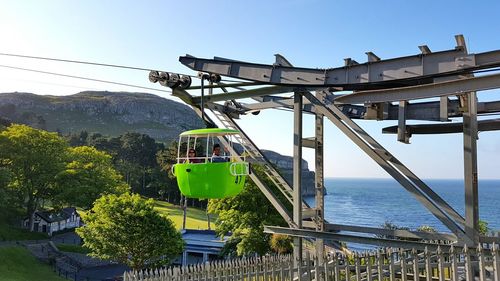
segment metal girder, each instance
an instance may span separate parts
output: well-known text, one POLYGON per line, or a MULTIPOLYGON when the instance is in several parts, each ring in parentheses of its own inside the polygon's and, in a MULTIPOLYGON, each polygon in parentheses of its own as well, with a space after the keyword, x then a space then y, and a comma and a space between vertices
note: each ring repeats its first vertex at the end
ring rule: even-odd
MULTIPOLYGON (((283 234, 296 237, 313 238, 317 238, 326 240, 341 241, 351 243, 371 244, 384 247, 407 248, 413 248, 423 250, 426 248, 430 250, 435 250, 439 247, 444 250, 447 250, 452 246, 448 244, 437 244, 425 242, 411 241, 400 240, 371 237, 366 237, 351 235, 334 233, 311 230, 300 229, 296 229, 274 226, 264 226, 264 232, 269 233, 283 234)), ((454 244, 454 247, 460 248, 462 246, 454 244)))
MULTIPOLYGON (((314 221, 316 225, 316 231, 325 231, 324 206, 324 197, 325 193, 324 180, 324 117, 320 114, 315 114, 315 147, 314 145, 315 152, 315 203, 316 215, 314 221)), ((316 239, 315 247, 316 249, 316 254, 320 259, 320 263, 323 259, 324 255, 324 243, 323 239, 316 239)), ((316 276, 316 280, 319 280, 318 276, 316 276)))
POLYGON ((439 120, 444 122, 449 121, 449 98, 446 96, 442 96, 440 97, 439 106, 439 120))
MULTIPOLYGON (((438 134, 459 133, 463 133, 463 122, 455 122, 457 123, 439 124, 432 124, 410 125, 406 125, 406 129, 409 135, 418 134, 438 134)), ((491 131, 500 130, 500 119, 492 119, 490 120, 484 120, 478 121, 478 131, 491 131)), ((389 134, 393 134, 397 133, 397 126, 391 126, 382 129, 382 133, 389 134)))
MULTIPOLYGON (((302 183, 302 143, 303 139, 302 134, 302 100, 303 98, 301 93, 295 91, 294 98, 294 129, 293 142, 294 146, 293 151, 293 220, 297 227, 298 228, 302 228, 302 191, 301 187, 302 183)), ((302 239, 299 237, 294 237, 293 241, 294 245, 294 257, 296 261, 302 259, 302 239)))
POLYGON ((349 63, 343 67, 326 69, 301 68, 276 64, 272 65, 260 64, 239 61, 214 59, 205 59, 188 56, 179 57, 179 61, 191 69, 247 80, 276 85, 282 85, 312 87, 330 86, 335 87, 342 87, 347 90, 371 89, 417 85, 425 83, 432 83, 434 77, 465 74, 475 70, 490 68, 500 66, 500 50, 485 53, 473 54, 467 54, 465 46, 458 46, 455 49, 431 53, 421 53, 416 55, 382 60, 375 60, 361 64, 349 63))
POLYGON ((490 244, 494 243, 498 245, 500 245, 500 237, 483 236, 479 236, 479 242, 482 243, 486 243, 490 244))
POLYGON ((307 99, 315 105, 316 112, 320 113, 329 119, 348 137, 369 156, 404 187, 408 191, 437 218, 455 234, 460 240, 469 242, 469 238, 465 234, 460 225, 464 225, 464 218, 459 214, 415 175, 392 155, 390 155, 387 151, 356 124, 346 116, 334 105, 327 106, 314 96, 306 92, 304 94, 307 99), (386 157, 380 156, 383 151, 386 157))
POLYGON ((406 122, 407 108, 408 102, 406 101, 400 101, 399 104, 398 120, 397 139, 399 141, 408 144, 410 136, 407 131, 406 122))
MULTIPOLYGON (((313 222, 315 226, 314 229, 318 231, 323 231, 325 223, 324 216, 324 182, 323 159, 324 150, 323 149, 323 139, 324 135, 323 124, 323 116, 320 114, 315 114, 315 137, 307 139, 302 139, 302 145, 307 147, 314 148, 315 152, 315 204, 313 222), (306 140, 307 145, 303 142, 306 140)), ((323 239, 316 239, 315 244, 315 252, 319 260, 322 264, 324 255, 324 243, 323 239)), ((285 66, 293 67, 293 66, 287 59, 280 55, 276 55, 276 63, 285 66)), ((304 104, 304 99, 301 99, 300 104, 302 108, 302 111, 307 110, 304 104)), ((316 271, 316 280, 319 280, 319 272, 316 271)), ((298 107, 299 103, 294 103, 294 110, 298 107)), ((301 218, 304 219, 304 211, 301 218)), ((305 99, 309 106, 310 106, 307 99, 305 99)))
MULTIPOLYGON (((260 110, 278 108, 282 108, 293 109, 293 99, 284 97, 272 97, 271 99, 267 99, 264 101, 250 104, 246 103, 242 103, 242 110, 251 112, 260 110)), ((307 113, 313 113, 314 111, 311 104, 307 100, 303 100, 303 111, 307 113)))
POLYGON ((445 51, 424 55, 420 54, 412 56, 369 62, 362 64, 349 63, 343 67, 327 69, 302 68, 287 66, 259 64, 237 61, 231 61, 212 59, 205 59, 185 56, 179 58, 181 63, 194 70, 218 74, 247 80, 279 85, 326 86, 340 86, 347 90, 365 88, 378 88, 382 85, 394 85, 412 85, 411 80, 418 80, 420 84, 424 81, 429 84, 433 79, 426 79, 433 75, 454 72, 459 69, 456 62, 468 55, 462 48, 445 51))
POLYGON ((479 242, 479 219, 478 196, 478 184, 477 161, 477 140, 478 136, 477 113, 477 99, 475 91, 466 95, 467 103, 467 109, 463 115, 463 140, 464 162, 464 174, 465 196, 465 233, 472 241, 470 246, 476 246, 479 242))
MULTIPOLYGON (((441 121, 446 121, 444 115, 442 115, 443 108, 442 107, 442 101, 434 101, 428 102, 408 103, 405 109, 406 113, 406 120, 412 120, 441 121)), ((448 99, 446 109, 444 110, 447 114, 446 119, 454 117, 462 117, 462 109, 459 101, 448 99)), ((500 113, 500 102, 478 102, 478 114, 500 113)), ((389 105, 388 114, 386 120, 398 120, 399 105, 389 105)), ((349 115, 350 118, 357 118, 352 115, 349 115)), ((456 123, 447 123, 451 126, 456 123)), ((346 105, 339 105, 339 107, 343 107, 346 105)), ((350 107, 354 107, 356 105, 349 105, 350 107)), ((416 126, 414 125, 406 125, 409 126, 416 126)))
POLYGON ((359 104, 374 103, 421 99, 444 96, 459 95, 474 91, 479 91, 500 88, 500 74, 494 74, 492 75, 488 75, 454 80, 437 83, 422 85, 380 90, 362 91, 351 94, 340 96, 335 99, 335 102, 351 104, 359 104))
POLYGON ((316 140, 315 137, 312 137, 308 138, 303 138, 302 141, 302 146, 304 147, 311 148, 315 148, 316 144, 316 140))
POLYGON ((477 110, 478 114, 493 113, 499 113, 500 111, 500 101, 493 101, 491 102, 478 102, 477 105, 477 110))
MULTIPOLYGON (((222 83, 218 82, 220 83, 209 85, 204 85, 204 89, 211 89, 224 88, 222 87, 229 88, 235 88, 239 89, 240 87, 251 86, 256 86, 263 85, 263 83, 248 82, 234 83, 222 83)), ((194 90, 201 89, 201 86, 191 86, 186 90, 194 90)))
POLYGON ((414 231, 397 229, 396 230, 371 227, 336 224, 326 224, 325 227, 326 227, 325 231, 332 232, 342 231, 363 233, 367 233, 379 235, 391 236, 405 238, 417 239, 438 240, 444 240, 456 242, 457 238, 455 235, 443 233, 434 233, 414 231))
MULTIPOLYGON (((238 91, 239 92, 234 92, 218 94, 210 95, 204 97, 204 102, 214 102, 232 100, 238 99, 249 98, 254 96, 258 96, 284 93, 293 92, 294 89, 290 87, 271 86, 269 87, 264 87, 255 89, 238 91)), ((201 103, 201 97, 192 97, 193 102, 197 104, 201 103)))

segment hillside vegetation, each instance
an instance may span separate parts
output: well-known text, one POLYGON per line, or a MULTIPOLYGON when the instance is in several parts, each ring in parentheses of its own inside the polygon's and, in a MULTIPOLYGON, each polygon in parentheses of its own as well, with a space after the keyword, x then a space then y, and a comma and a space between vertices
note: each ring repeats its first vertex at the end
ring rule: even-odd
POLYGON ((159 141, 169 142, 177 138, 180 132, 187 130, 203 127, 201 119, 186 105, 151 94, 141 93, 102 92, 86 91, 74 95, 62 96, 45 96, 28 93, 0 93, 0 117, 9 118, 12 122, 26 124, 36 128, 52 131, 58 131, 64 134, 75 133, 82 131, 97 132, 107 136, 118 136, 128 132, 135 132, 148 135, 159 141))
POLYGON ((32 256, 26 248, 16 246, 16 247, 0 247, 0 280, 5 281, 20 281, 33 280, 56 281, 64 281, 65 279, 60 277, 54 272, 50 266, 42 263, 32 256))

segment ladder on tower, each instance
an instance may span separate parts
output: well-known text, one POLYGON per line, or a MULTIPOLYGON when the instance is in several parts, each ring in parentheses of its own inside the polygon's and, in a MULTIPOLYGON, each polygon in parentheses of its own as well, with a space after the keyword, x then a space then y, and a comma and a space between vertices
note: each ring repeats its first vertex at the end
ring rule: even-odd
MULTIPOLYGON (((283 177, 273 166, 267 158, 262 152, 242 130, 230 116, 224 112, 214 109, 210 110, 225 128, 239 131, 241 133, 234 135, 235 139, 243 148, 247 152, 249 157, 255 162, 263 166, 265 175, 269 178, 290 203, 293 203, 293 189, 286 181, 283 177)), ((311 209, 306 202, 302 201, 302 207, 306 210, 311 209)))

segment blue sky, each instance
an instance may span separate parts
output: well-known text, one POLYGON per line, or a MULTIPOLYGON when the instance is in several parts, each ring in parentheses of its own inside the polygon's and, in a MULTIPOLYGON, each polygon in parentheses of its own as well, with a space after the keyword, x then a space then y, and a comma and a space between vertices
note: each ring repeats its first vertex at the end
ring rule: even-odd
MULTIPOLYGON (((350 57, 360 62, 366 61, 365 52, 372 51, 383 59, 418 53, 418 45, 427 44, 434 52, 455 47, 454 34, 464 34, 471 54, 500 48, 499 2, 493 1, 226 1, 0 1, 0 52, 127 65, 177 72, 195 74, 178 62, 178 57, 187 53, 200 57, 218 56, 253 62, 272 63, 276 52, 285 55, 295 66, 314 67, 334 67, 343 65, 343 58, 350 57)), ((411 146, 398 143, 394 135, 381 135, 381 127, 396 125, 392 122, 359 121, 361 125, 421 178, 463 178, 462 136, 458 134, 437 136, 413 136, 411 146)), ((388 177, 388 175, 327 121, 325 121, 325 175, 331 177, 388 177)), ((0 92, 23 91, 39 94, 66 95, 86 90, 139 91, 131 88, 5 69, 0 67, 0 92)), ((261 148, 270 149, 290 155, 292 151, 293 118, 290 112, 272 110, 263 112, 258 116, 246 116, 239 122, 261 148)), ((158 85, 149 83, 146 72, 21 59, 0 56, 0 64, 115 81, 166 90, 158 85)), ((478 145, 479 179, 500 178, 497 165, 500 154, 500 137, 498 132, 481 133, 478 145)), ((305 116, 304 136, 313 136, 313 118, 305 116)), ((481 101, 499 98, 498 90, 478 94, 481 101)), ((305 159, 312 165, 312 151, 304 150, 305 159)), ((169 99, 169 93, 151 92, 169 99)))

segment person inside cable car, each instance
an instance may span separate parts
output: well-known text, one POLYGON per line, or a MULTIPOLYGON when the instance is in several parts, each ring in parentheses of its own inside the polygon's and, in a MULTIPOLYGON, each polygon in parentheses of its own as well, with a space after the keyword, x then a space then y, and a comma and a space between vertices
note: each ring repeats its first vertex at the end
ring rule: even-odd
POLYGON ((195 149, 189 149, 188 154, 187 163, 201 163, 203 162, 199 157, 198 159, 196 153, 195 149))
POLYGON ((211 162, 213 163, 222 162, 228 162, 229 159, 227 157, 221 156, 221 148, 219 144, 214 144, 213 149, 213 153, 211 158, 211 162))

